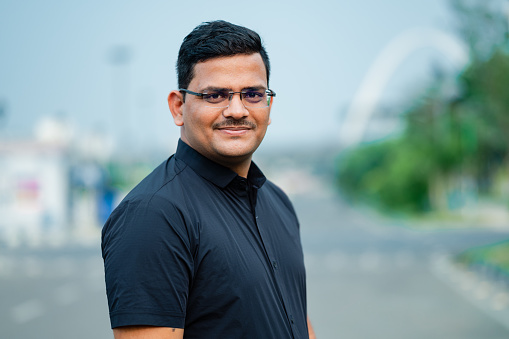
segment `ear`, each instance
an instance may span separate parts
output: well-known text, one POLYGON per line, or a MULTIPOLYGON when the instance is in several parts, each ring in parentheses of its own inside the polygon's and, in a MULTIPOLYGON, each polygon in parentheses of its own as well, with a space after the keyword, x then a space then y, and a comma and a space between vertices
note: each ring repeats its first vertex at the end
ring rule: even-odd
POLYGON ((184 122, 183 121, 183 114, 182 114, 184 102, 184 98, 182 93, 176 90, 173 90, 168 96, 168 104, 169 108, 174 120, 174 123, 178 126, 183 126, 184 122))

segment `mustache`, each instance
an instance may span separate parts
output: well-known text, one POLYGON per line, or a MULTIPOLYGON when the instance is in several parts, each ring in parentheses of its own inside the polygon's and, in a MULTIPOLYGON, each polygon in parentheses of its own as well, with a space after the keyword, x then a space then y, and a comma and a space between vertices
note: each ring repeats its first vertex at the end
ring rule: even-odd
POLYGON ((215 123, 211 126, 215 129, 221 128, 236 127, 243 127, 252 129, 256 128, 256 124, 250 121, 245 120, 241 120, 231 119, 231 118, 221 122, 215 123))

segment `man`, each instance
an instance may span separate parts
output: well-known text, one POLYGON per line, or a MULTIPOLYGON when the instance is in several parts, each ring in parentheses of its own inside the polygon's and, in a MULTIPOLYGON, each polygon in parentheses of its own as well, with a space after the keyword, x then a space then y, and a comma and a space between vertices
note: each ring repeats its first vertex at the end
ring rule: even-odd
POLYGON ((102 247, 111 324, 116 338, 306 338, 312 330, 307 320, 305 274, 297 217, 287 196, 266 178, 250 159, 261 142, 270 123, 270 111, 275 93, 268 88, 270 70, 269 59, 258 34, 248 29, 221 20, 199 25, 185 38, 180 49, 177 64, 179 89, 169 93, 168 102, 175 124, 182 130, 177 152, 134 188, 111 215, 103 229, 102 247))

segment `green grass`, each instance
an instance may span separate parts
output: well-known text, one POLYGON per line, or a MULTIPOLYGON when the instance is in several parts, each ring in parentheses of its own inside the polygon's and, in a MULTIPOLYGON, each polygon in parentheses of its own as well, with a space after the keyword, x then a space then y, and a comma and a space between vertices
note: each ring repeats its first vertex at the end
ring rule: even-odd
POLYGON ((509 239, 502 242, 490 245, 470 249, 458 255, 457 259, 459 262, 469 266, 474 265, 481 265, 490 266, 501 270, 508 274, 509 274, 509 239))

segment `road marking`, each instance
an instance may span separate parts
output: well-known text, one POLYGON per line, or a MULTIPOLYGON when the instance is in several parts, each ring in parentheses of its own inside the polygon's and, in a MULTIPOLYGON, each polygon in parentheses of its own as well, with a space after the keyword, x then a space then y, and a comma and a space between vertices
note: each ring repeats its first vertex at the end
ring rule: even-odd
POLYGON ((32 299, 16 306, 11 309, 11 314, 13 319, 16 323, 21 324, 25 323, 41 316, 45 313, 45 309, 43 305, 38 299, 32 299))
POLYGON ((497 311, 501 311, 509 308, 509 293, 504 292, 500 292, 493 297, 492 305, 493 309, 497 311))
POLYGON ((487 299, 491 296, 493 288, 491 284, 487 281, 481 281, 475 290, 474 294, 475 298, 479 300, 483 300, 487 299))
POLYGON ((497 286, 496 282, 487 281, 482 277, 472 271, 466 270, 454 264, 448 256, 445 255, 440 258, 436 258, 430 262, 430 270, 436 277, 447 285, 466 300, 502 325, 509 329, 509 293, 507 290, 507 286, 503 285, 497 286))
POLYGON ((337 273, 343 270, 359 270, 368 273, 377 273, 383 270, 395 269, 398 270, 407 270, 412 268, 417 260, 416 255, 410 251, 406 250, 385 253, 374 250, 370 250, 360 253, 350 253, 337 250, 331 250, 330 252, 321 254, 309 252, 304 252, 304 258, 306 269, 309 273, 313 273, 323 271, 337 273))

